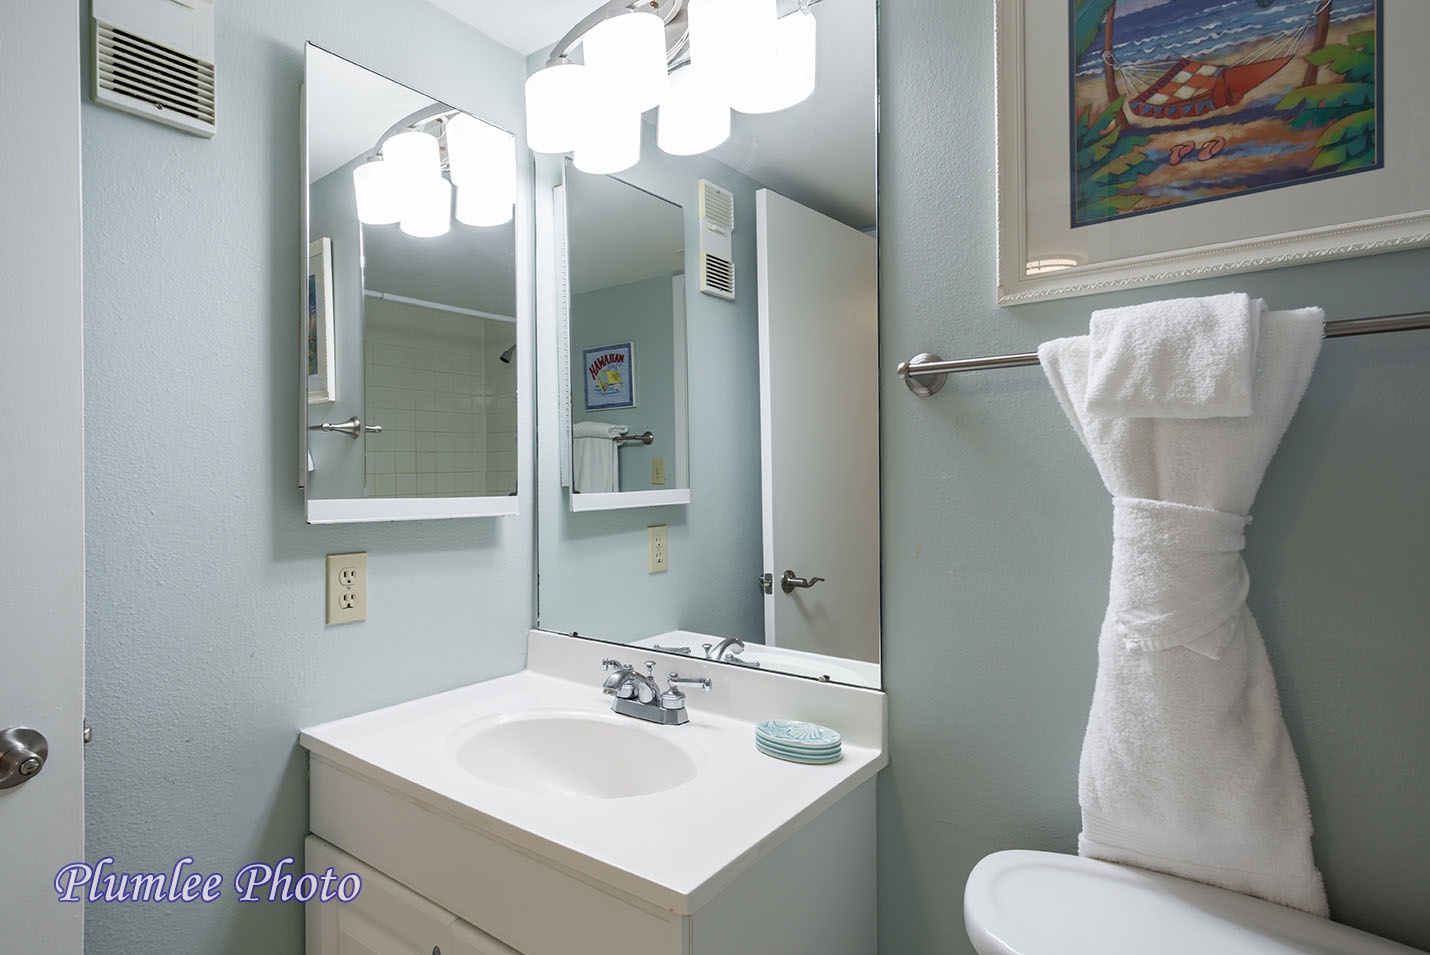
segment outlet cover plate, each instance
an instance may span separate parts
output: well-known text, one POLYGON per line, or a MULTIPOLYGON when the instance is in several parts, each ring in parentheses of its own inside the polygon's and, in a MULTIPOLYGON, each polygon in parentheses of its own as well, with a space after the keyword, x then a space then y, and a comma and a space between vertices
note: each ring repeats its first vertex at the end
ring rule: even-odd
POLYGON ((648 570, 649 574, 662 573, 668 571, 667 525, 648 526, 649 547, 648 552, 648 570))
POLYGON ((331 554, 326 556, 326 623, 330 625, 364 621, 367 619, 367 553, 331 554))

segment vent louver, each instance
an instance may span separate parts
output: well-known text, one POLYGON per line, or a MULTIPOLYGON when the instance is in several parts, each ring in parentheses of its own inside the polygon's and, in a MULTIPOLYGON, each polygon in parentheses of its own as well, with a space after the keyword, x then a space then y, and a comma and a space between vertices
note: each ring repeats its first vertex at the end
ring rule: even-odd
POLYGON ((97 102, 205 137, 212 137, 216 130, 215 64, 95 18, 94 98, 97 102))
POLYGON ((735 299, 735 281, 732 248, 732 236, 734 229, 734 194, 702 178, 699 183, 700 241, 700 292, 730 300, 735 299))

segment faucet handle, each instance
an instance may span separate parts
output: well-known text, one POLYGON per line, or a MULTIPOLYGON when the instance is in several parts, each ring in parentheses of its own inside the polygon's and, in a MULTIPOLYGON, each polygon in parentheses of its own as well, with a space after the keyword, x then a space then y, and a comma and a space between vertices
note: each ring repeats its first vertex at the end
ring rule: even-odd
POLYGON ((683 685, 690 686, 699 686, 708 693, 713 683, 709 677, 693 678, 681 678, 678 673, 672 672, 667 676, 668 688, 661 696, 660 701, 662 707, 668 710, 679 710, 684 709, 686 697, 679 687, 683 685))
POLYGON ((624 664, 613 658, 605 658, 602 662, 603 667, 606 671, 617 670, 632 670, 631 664, 624 664))

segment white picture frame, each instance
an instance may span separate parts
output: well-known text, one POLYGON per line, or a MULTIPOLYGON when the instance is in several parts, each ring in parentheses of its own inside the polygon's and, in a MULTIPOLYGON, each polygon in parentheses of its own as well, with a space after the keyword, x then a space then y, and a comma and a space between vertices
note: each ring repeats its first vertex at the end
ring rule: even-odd
POLYGON ((1430 245, 1430 192, 1423 159, 1430 147, 1430 109, 1422 91, 1430 87, 1430 63, 1414 38, 1430 36, 1430 4, 1419 0, 1382 0, 1378 48, 1383 78, 1377 89, 1384 125, 1382 166, 1351 174, 1215 199, 1077 227, 1071 226, 1070 15, 1072 0, 996 0, 998 265, 997 301, 1005 306, 1398 250, 1430 245))

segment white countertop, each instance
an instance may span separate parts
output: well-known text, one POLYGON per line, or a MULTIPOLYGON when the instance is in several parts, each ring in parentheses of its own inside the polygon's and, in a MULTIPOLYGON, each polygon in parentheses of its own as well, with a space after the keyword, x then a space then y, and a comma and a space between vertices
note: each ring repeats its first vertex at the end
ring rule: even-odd
POLYGON ((299 741, 315 757, 382 785, 459 823, 499 839, 526 853, 683 916, 694 912, 781 841, 885 766, 883 693, 641 651, 687 676, 710 676, 714 684, 709 693, 688 692, 689 724, 667 727, 630 719, 631 724, 686 748, 700 768, 693 780, 661 793, 610 799, 525 792, 484 781, 460 768, 453 754, 473 725, 500 715, 566 712, 609 713, 611 698, 602 694, 600 659, 621 648, 532 630, 527 671, 303 730, 299 741), (814 719, 843 734, 843 759, 828 765, 797 764, 763 755, 754 746, 754 725, 769 719, 814 719))

